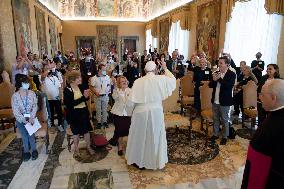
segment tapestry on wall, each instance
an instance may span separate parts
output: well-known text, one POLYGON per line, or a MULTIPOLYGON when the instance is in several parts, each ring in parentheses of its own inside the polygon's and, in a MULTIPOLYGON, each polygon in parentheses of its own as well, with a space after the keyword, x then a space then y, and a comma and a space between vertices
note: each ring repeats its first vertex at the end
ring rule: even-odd
POLYGON ((13 13, 14 25, 15 34, 17 50, 17 54, 24 56, 30 51, 32 50, 31 30, 30 13, 29 4, 29 0, 12 0, 13 13))
POLYGON ((219 35, 220 31, 219 32, 221 9, 221 5, 219 0, 215 1, 210 2, 197 7, 197 27, 196 31, 197 35, 197 48, 198 52, 203 52, 207 55, 207 59, 211 62, 213 62, 218 56, 219 39, 219 35))
POLYGON ((160 32, 159 41, 159 47, 160 53, 165 53, 163 52, 168 51, 169 39, 169 28, 170 30, 169 19, 167 18, 162 20, 159 23, 160 32))
POLYGON ((97 34, 98 40, 97 47, 97 51, 100 55, 100 56, 104 57, 111 52, 116 53, 117 53, 117 42, 118 26, 106 25, 98 25, 97 28, 97 34))
POLYGON ((36 25, 37 35, 38 43, 38 47, 40 56, 41 58, 43 54, 47 54, 47 46, 46 33, 45 16, 44 12, 40 10, 40 9, 35 6, 36 25))
POLYGON ((57 50, 57 46, 56 33, 56 29, 54 20, 49 16, 48 18, 49 24, 49 32, 50 38, 51 52, 52 56, 54 56, 57 50))
POLYGON ((4 69, 4 58, 3 47, 2 34, 0 29, 0 72, 1 74, 4 69))

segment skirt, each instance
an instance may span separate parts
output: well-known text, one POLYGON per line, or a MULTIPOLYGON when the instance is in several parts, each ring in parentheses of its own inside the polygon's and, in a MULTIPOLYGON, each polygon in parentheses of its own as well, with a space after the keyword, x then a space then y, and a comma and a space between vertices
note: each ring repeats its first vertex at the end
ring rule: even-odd
POLYGON ((123 116, 113 115, 113 121, 115 128, 114 134, 114 138, 118 139, 120 137, 128 136, 129 132, 129 130, 131 123, 131 117, 127 116, 123 116))
POLYGON ((74 109, 74 113, 73 117, 77 119, 73 119, 72 123, 70 123, 71 130, 74 135, 83 135, 93 130, 92 126, 91 126, 88 110, 87 108, 82 108, 78 109, 74 109))

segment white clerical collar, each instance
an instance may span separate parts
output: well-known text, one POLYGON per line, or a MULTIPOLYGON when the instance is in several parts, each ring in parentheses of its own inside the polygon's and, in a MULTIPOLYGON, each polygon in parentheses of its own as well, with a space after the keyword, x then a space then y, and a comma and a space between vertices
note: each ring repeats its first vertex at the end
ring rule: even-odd
POLYGON ((271 112, 279 110, 284 108, 284 104, 283 106, 281 106, 275 109, 269 111, 271 112))

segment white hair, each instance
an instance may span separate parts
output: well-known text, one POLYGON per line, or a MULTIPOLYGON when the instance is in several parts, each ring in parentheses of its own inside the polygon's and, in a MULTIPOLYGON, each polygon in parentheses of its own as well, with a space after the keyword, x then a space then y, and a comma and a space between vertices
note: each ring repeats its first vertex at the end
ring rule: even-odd
POLYGON ((280 79, 274 79, 270 80, 267 80, 265 84, 267 87, 268 91, 275 95, 280 106, 284 105, 284 80, 280 79))

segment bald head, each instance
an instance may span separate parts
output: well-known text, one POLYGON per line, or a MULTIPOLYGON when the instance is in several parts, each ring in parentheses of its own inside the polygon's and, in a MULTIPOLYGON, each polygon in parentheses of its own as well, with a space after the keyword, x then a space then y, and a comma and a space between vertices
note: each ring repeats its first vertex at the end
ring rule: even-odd
POLYGON ((172 54, 172 58, 173 60, 177 59, 178 53, 177 51, 173 51, 172 54))
POLYGON ((263 85, 260 97, 260 99, 265 110, 269 111, 280 107, 283 106, 284 106, 284 80, 280 79, 271 79, 273 80, 269 80, 263 85))

